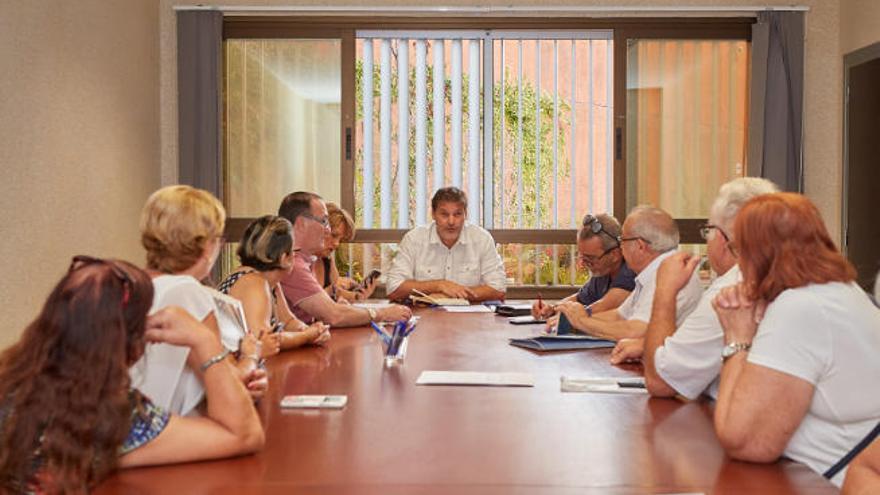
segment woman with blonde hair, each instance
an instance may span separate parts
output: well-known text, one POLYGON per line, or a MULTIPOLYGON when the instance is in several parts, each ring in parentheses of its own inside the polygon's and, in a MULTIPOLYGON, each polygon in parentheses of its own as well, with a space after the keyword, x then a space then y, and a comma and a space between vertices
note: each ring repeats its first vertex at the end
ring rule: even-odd
POLYGON ((840 486, 849 460, 880 431, 880 394, 865 393, 875 388, 880 379, 880 311, 855 282, 856 271, 834 245, 816 207, 804 196, 791 193, 777 193, 759 196, 744 205, 735 219, 733 245, 742 275, 742 283, 721 290, 712 302, 724 331, 725 343, 717 404, 715 410, 715 429, 724 448, 734 458, 755 462, 773 462, 782 455, 805 464, 840 486))
POLYGON ((353 219, 349 213, 332 202, 326 202, 330 232, 324 237, 324 249, 316 254, 318 259, 313 266, 313 272, 328 294, 332 299, 350 302, 366 299, 374 292, 377 283, 375 276, 365 280, 363 285, 359 284, 347 277, 340 277, 335 261, 335 251, 342 242, 350 242, 354 238, 356 231, 353 219))
MULTIPOLYGON (((152 311, 171 306, 179 306, 215 333, 230 355, 228 359, 234 364, 252 396, 258 400, 268 387, 265 371, 258 366, 261 352, 257 335, 247 330, 240 302, 200 283, 209 276, 223 242, 222 236, 225 220, 225 209, 210 192, 183 185, 175 185, 159 189, 149 197, 142 211, 141 224, 142 243, 147 253, 147 272, 151 275, 155 293, 152 311)), ((177 414, 197 413, 204 397, 203 376, 196 359, 186 347, 159 344, 148 347, 142 359, 130 370, 135 387, 150 397, 159 405, 177 414)))
POLYGON ((0 355, 0 492, 86 493, 117 468, 220 458, 254 452, 262 447, 265 436, 253 405, 233 366, 220 357, 225 352, 214 334, 179 308, 168 308, 146 317, 153 301, 153 285, 146 273, 126 262, 78 256, 73 259, 68 272, 54 288, 36 319, 25 329, 19 341, 0 355), (191 354, 201 370, 209 404, 205 417, 188 418, 170 414, 132 386, 126 369, 141 357, 147 342, 160 342, 183 347, 191 354))
POLYGON ((219 291, 241 300, 248 326, 252 331, 273 337, 272 342, 263 339, 264 356, 308 344, 321 344, 330 339, 329 327, 318 321, 309 326, 292 315, 279 283, 292 270, 294 254, 292 226, 288 220, 274 215, 267 215, 254 220, 245 231, 237 252, 241 265, 239 269, 229 275, 219 286, 219 291))

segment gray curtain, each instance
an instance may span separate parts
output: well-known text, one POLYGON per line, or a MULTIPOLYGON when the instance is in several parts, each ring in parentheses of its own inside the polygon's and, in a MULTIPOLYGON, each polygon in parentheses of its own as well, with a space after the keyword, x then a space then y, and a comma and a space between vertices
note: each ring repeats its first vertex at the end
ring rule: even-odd
POLYGON ((178 74, 178 88, 179 182, 210 191, 219 198, 223 199, 221 187, 222 159, 221 123, 222 111, 222 36, 223 16, 220 11, 178 11, 177 16, 178 74))
POLYGON ((749 175, 763 177, 773 181, 783 190, 803 192, 803 164, 802 147, 804 64, 804 17, 802 12, 782 12, 768 11, 758 13, 757 23, 753 25, 752 46, 749 139, 749 175))

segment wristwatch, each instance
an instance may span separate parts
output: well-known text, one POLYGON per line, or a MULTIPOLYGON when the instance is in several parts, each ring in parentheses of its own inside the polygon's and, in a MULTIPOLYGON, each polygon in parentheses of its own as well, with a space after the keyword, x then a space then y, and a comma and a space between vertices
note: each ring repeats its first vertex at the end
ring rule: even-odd
POLYGON ((367 309, 369 316, 370 321, 376 321, 377 317, 377 312, 375 309, 371 308, 367 308, 367 309))
POLYGON ((722 348, 721 356, 723 362, 733 356, 737 353, 741 351, 747 351, 751 348, 751 343, 741 343, 731 342, 722 348))

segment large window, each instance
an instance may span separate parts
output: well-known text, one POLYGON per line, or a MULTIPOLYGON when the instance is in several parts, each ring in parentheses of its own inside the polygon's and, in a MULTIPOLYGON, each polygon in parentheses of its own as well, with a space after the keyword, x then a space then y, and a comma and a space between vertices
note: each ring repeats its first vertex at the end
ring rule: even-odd
POLYGON ((573 262, 575 230, 584 213, 611 212, 621 220, 633 205, 648 203, 667 209, 681 222, 683 243, 700 252, 697 230, 720 184, 745 172, 750 19, 679 19, 647 20, 519 19, 515 20, 320 18, 232 19, 225 21, 224 189, 233 239, 250 218, 275 211, 283 195, 297 189, 314 190, 355 213, 359 238, 338 251, 344 268, 352 273, 387 267, 405 230, 430 221, 430 197, 438 187, 455 184, 469 193, 469 220, 490 230, 498 242, 511 285, 577 285, 588 276, 573 262))

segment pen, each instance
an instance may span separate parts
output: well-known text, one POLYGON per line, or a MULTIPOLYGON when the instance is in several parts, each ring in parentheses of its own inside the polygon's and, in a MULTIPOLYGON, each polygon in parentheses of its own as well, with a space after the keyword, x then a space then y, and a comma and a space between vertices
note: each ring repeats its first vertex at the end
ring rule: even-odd
POLYGON ((539 310, 543 309, 543 302, 540 290, 537 294, 537 298, 538 308, 539 310))
POLYGON ((391 340, 391 337, 374 322, 370 322, 370 324, 375 331, 379 334, 385 344, 389 344, 391 340))

